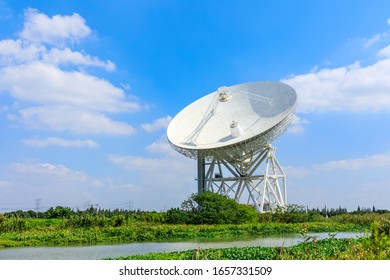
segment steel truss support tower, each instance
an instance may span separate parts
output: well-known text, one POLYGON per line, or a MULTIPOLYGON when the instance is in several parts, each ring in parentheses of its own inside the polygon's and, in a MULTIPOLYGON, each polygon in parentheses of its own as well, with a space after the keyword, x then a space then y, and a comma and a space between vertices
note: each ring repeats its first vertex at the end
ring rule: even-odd
POLYGON ((203 158, 198 158, 198 193, 205 191, 210 191, 216 193, 223 194, 235 199, 238 202, 254 206, 258 212, 262 212, 276 209, 278 207, 286 207, 287 203, 286 176, 275 156, 276 149, 268 144, 262 151, 254 155, 240 160, 228 161, 221 159, 212 158, 207 161, 203 158))

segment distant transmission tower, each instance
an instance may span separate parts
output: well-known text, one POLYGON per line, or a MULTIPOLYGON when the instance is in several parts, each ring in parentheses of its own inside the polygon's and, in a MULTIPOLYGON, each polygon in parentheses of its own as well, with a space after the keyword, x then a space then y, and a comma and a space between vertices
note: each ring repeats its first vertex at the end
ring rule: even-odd
POLYGON ((84 208, 87 209, 91 208, 92 206, 92 205, 91 201, 88 201, 84 202, 84 208))
POLYGON ((35 209, 37 217, 38 217, 38 213, 40 209, 40 207, 41 199, 39 198, 35 200, 35 209))

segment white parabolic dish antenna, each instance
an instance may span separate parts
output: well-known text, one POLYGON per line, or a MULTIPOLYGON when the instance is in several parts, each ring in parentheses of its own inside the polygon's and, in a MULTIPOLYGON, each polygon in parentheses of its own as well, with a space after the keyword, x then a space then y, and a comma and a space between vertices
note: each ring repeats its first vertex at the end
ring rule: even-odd
POLYGON ((294 118, 294 114, 297 102, 297 96, 294 88, 279 82, 250 82, 227 87, 222 87, 192 103, 177 114, 170 123, 167 130, 167 137, 172 147, 177 151, 188 157, 198 159, 198 192, 212 191, 233 196, 238 202, 246 189, 248 196, 247 204, 253 205, 260 212, 280 206, 284 207, 287 203, 287 199, 285 187, 285 175, 274 155, 274 150, 271 146, 272 141, 285 131, 294 118), (266 166, 261 175, 257 174, 262 163, 266 166), (229 173, 226 177, 223 173, 229 173))

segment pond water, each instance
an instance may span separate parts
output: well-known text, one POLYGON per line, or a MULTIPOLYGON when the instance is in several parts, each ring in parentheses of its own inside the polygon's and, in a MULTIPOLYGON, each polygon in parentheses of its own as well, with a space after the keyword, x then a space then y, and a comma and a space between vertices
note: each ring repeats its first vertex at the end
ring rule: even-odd
MULTIPOLYGON (((164 252, 181 251, 195 249, 237 247, 258 246, 269 247, 290 246, 295 245, 303 241, 302 237, 298 234, 289 234, 291 235, 259 237, 240 239, 217 239, 197 241, 175 242, 153 242, 105 245, 83 246, 51 247, 35 247, 13 248, 0 249, 0 260, 74 260, 78 259, 83 260, 93 260, 105 258, 115 258, 121 256, 126 256, 140 254, 144 254, 152 252, 164 252)), ((339 232, 334 238, 356 238, 364 235, 364 233, 354 232, 339 232)), ((307 235, 319 239, 329 238, 329 233, 313 233, 307 235)))

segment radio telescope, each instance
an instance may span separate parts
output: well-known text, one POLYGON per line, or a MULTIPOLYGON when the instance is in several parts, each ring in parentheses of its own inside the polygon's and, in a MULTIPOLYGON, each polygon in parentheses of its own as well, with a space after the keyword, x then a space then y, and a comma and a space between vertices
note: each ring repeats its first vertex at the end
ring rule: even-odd
POLYGON ((173 149, 186 156, 197 160, 198 176, 198 193, 209 191, 230 196, 238 202, 254 206, 259 213, 287 205, 286 176, 275 156, 276 149, 271 146, 272 142, 286 130, 294 118, 294 114, 297 103, 297 96, 294 88, 279 82, 250 82, 227 87, 221 87, 217 90, 197 100, 186 107, 175 116, 170 123, 167 130, 167 138, 173 149))

